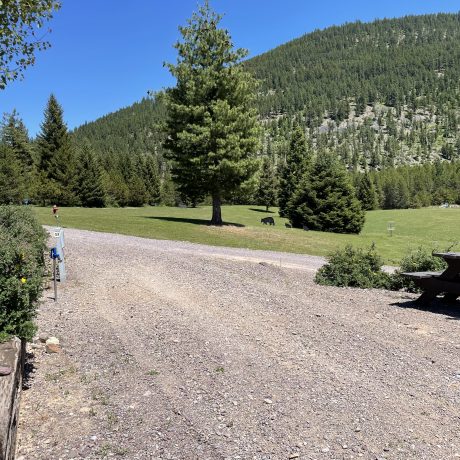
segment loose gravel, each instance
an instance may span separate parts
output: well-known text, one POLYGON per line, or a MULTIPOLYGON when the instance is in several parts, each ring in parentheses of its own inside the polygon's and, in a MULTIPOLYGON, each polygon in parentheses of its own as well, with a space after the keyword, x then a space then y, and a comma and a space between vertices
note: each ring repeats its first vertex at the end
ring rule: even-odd
POLYGON ((314 270, 321 264, 320 258, 229 249, 76 230, 66 229, 67 282, 59 287, 59 302, 52 301, 52 290, 47 290, 38 316, 39 332, 59 337, 63 353, 47 354, 39 343, 29 345, 29 375, 25 383, 30 387, 22 395, 17 459, 99 459, 106 458, 147 459, 245 459, 451 459, 460 457, 460 363, 459 308, 445 312, 417 310, 413 304, 414 295, 376 290, 359 290, 317 286, 313 281, 314 270))

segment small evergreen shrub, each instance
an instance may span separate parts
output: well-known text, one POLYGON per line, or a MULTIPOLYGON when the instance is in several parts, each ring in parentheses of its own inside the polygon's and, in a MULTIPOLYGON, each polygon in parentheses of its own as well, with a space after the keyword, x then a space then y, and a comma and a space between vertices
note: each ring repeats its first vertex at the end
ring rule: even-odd
POLYGON ((369 249, 353 248, 350 244, 342 249, 338 250, 329 257, 328 263, 319 269, 316 275, 315 280, 318 284, 342 287, 377 288, 386 288, 390 286, 390 276, 381 270, 383 262, 377 253, 373 243, 369 249))
POLYGON ((415 285, 413 281, 403 276, 402 273, 407 272, 439 271, 444 271, 447 265, 443 258, 433 256, 431 252, 424 248, 420 247, 410 251, 402 260, 399 268, 392 276, 391 288, 394 290, 404 289, 410 292, 418 292, 420 291, 415 285))
POLYGON ((46 234, 29 208, 12 206, 0 206, 0 341, 5 340, 14 335, 24 339, 31 339, 35 331, 33 320, 35 315, 35 308, 42 291, 42 284, 45 267, 44 255, 46 234))

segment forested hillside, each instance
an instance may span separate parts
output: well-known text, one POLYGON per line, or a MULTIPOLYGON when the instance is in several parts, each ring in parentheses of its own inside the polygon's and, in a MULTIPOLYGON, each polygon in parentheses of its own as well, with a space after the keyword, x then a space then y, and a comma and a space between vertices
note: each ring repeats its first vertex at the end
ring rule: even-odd
MULTIPOLYGON (((264 130, 259 155, 265 158, 259 174, 228 199, 235 203, 259 202, 269 207, 277 202, 272 189, 281 183, 280 200, 287 205, 287 184, 296 174, 290 173, 289 158, 304 158, 311 166, 318 157, 328 154, 339 159, 352 175, 360 199, 366 209, 421 206, 460 201, 460 22, 460 13, 416 16, 376 21, 368 24, 358 22, 312 32, 243 63, 259 81, 257 105, 264 130)), ((171 180, 170 166, 163 153, 165 111, 164 94, 160 93, 73 130, 72 137, 76 151, 92 151, 101 168, 102 182, 106 205, 140 205, 144 203, 176 204, 180 201, 192 203, 191 197, 177 195, 171 180)), ((8 133, 15 132, 20 139, 28 137, 20 119, 13 117, 3 128, 1 143, 15 148, 8 133)), ((37 198, 43 179, 28 181, 29 196, 37 198)), ((4 151, 4 177, 10 177, 11 162, 4 151)), ((19 159, 17 169, 31 168, 30 164, 19 159)), ((31 155, 38 158, 37 147, 33 141, 30 146, 31 155)), ((297 175, 305 173, 302 165, 297 175)))
POLYGON ((148 152, 157 154, 161 156, 162 132, 160 124, 165 120, 165 107, 160 96, 154 99, 146 98, 128 107, 100 118, 96 121, 84 124, 73 132, 77 143, 81 143, 85 138, 89 140, 92 146, 98 153, 107 154, 144 153, 148 152))
MULTIPOLYGON (((260 80, 260 93, 257 104, 267 129, 265 153, 283 154, 295 123, 305 125, 311 147, 336 151, 350 169, 378 169, 399 164, 421 163, 436 158, 453 159, 460 154, 459 120, 460 112, 460 14, 439 14, 378 21, 368 24, 357 22, 313 32, 245 62, 245 66, 260 80)), ((109 115, 75 130, 78 137, 87 137, 101 151, 154 148, 159 135, 154 123, 163 115, 160 104, 144 100, 128 108, 109 115)))

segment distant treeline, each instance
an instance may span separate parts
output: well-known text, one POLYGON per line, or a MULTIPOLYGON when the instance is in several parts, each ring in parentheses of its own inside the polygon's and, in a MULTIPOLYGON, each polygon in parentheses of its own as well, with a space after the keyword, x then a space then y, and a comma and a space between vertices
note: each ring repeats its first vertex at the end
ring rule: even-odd
MULTIPOLYGON (((459 202, 460 120, 460 14, 437 14, 376 21, 368 24, 357 22, 313 32, 243 63, 260 81, 257 103, 263 125, 260 172, 225 200, 229 203, 259 203, 272 206, 287 193, 283 178, 297 129, 303 132, 305 146, 297 154, 313 165, 316 158, 329 155, 340 160, 365 208, 403 208, 459 202)), ((171 179, 170 164, 165 158, 163 125, 166 111, 163 93, 158 94, 68 132, 63 119, 63 110, 52 96, 46 108, 42 128, 36 139, 31 140, 17 113, 6 114, 0 134, 0 199, 1 203, 18 202, 28 199, 35 203, 92 206, 140 206, 144 204, 197 204, 190 197, 178 194, 171 179)))
MULTIPOLYGON (((69 133, 63 121, 63 111, 55 97, 51 96, 46 108, 41 131, 35 140, 30 140, 25 125, 16 113, 5 115, 0 134, 0 203, 20 203, 25 200, 36 204, 47 205, 56 203, 61 205, 110 206, 176 205, 180 203, 196 205, 185 196, 178 195, 170 176, 168 163, 163 156, 161 132, 161 107, 147 99, 139 104, 151 109, 148 119, 152 129, 144 137, 129 135, 131 127, 119 131, 119 136, 111 136, 113 118, 108 117, 101 122, 102 127, 106 124, 106 134, 103 129, 95 132, 94 137, 88 138, 88 130, 95 129, 94 123, 82 127, 74 133, 69 133)), ((362 172, 351 169, 349 175, 357 196, 365 209, 391 209, 439 205, 446 202, 460 204, 460 160, 439 160, 419 165, 406 165, 362 172)), ((289 191, 283 176, 286 172, 286 163, 293 149, 297 149, 293 163, 307 161, 314 162, 314 158, 330 154, 327 149, 317 150, 309 144, 308 137, 298 126, 291 135, 291 139, 285 150, 276 155, 260 154, 260 171, 234 194, 225 198, 226 203, 245 204, 259 203, 268 207, 277 205, 289 191), (296 132, 303 139, 300 148, 295 138, 296 132)), ((136 124, 140 112, 123 109, 122 113, 130 123, 136 124)), ((294 189, 301 182, 301 175, 289 179, 294 189)))

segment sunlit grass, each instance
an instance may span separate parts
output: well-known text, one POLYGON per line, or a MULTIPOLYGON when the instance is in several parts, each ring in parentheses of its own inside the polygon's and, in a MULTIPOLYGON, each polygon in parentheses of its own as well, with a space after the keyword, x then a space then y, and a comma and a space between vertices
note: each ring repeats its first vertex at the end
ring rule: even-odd
MULTIPOLYGON (((285 228, 286 219, 280 218, 273 208, 272 213, 266 214, 263 207, 255 206, 223 206, 223 220, 228 224, 222 227, 214 227, 207 225, 211 215, 211 207, 204 206, 193 209, 158 207, 86 209, 88 208, 61 208, 59 213, 62 226, 160 239, 180 240, 213 245, 292 252, 316 255, 326 255, 348 243, 358 246, 368 246, 374 242, 387 263, 396 264, 410 248, 423 247, 445 249, 460 240, 460 209, 427 208, 412 210, 371 211, 367 213, 365 226, 360 235, 345 235, 285 228), (264 226, 259 219, 268 215, 274 216, 277 226, 264 226), (395 230, 392 237, 388 234, 387 227, 390 221, 394 222, 395 230)), ((42 224, 51 225, 56 223, 50 208, 37 208, 35 210, 42 224)))

